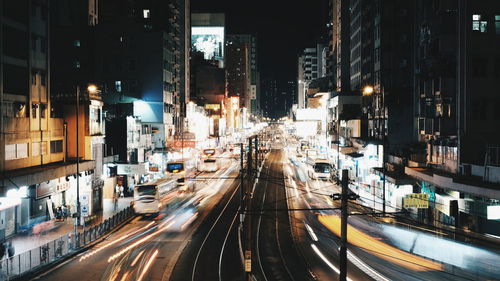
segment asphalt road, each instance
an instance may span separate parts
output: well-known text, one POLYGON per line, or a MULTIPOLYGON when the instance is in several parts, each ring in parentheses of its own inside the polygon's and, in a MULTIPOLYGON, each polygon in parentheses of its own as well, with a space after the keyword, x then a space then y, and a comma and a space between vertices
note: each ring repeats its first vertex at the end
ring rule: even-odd
MULTIPOLYGON (((205 173, 198 176, 203 179, 197 182, 197 192, 204 194, 205 198, 197 211, 188 208, 182 209, 171 207, 166 209, 156 218, 148 217, 144 218, 138 217, 110 235, 104 240, 86 251, 54 267, 38 276, 33 280, 80 280, 111 280, 116 281, 137 280, 168 280, 177 261, 185 246, 191 241, 193 234, 203 221, 205 223, 220 212, 221 204, 235 192, 236 188, 233 177, 237 175, 236 164, 228 160, 228 166, 216 173, 205 173)), ((181 280, 188 280, 184 276, 181 280)), ((208 280, 203 278, 198 280, 208 280)))

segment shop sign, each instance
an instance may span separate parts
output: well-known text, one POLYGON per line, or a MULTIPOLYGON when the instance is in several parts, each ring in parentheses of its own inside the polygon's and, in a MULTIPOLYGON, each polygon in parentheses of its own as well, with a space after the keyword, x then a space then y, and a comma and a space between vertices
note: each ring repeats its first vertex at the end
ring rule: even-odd
POLYGON ((205 104, 205 109, 210 110, 219 110, 220 108, 220 104, 205 104))
POLYGON ((49 181, 40 183, 36 189, 36 199, 48 196, 56 192, 57 188, 57 184, 55 180, 51 180, 49 181))
POLYGON ((177 149, 184 148, 195 148, 196 146, 196 141, 184 140, 185 141, 180 140, 176 140, 176 141, 169 142, 169 147, 172 147, 177 149))
POLYGON ((138 175, 145 174, 146 172, 145 168, 145 164, 117 164, 117 174, 120 175, 138 175))
POLYGON ((490 220, 500 220, 500 205, 495 205, 491 206, 487 206, 487 219, 490 220))
POLYGON ((156 166, 150 166, 149 169, 150 172, 158 172, 159 170, 160 169, 156 166))
POLYGON ((70 186, 70 182, 65 180, 64 178, 63 178, 58 181, 60 182, 56 184, 56 190, 57 192, 61 192, 66 190, 69 189, 70 186))
POLYGON ((410 208, 427 209, 429 206, 429 198, 428 194, 424 193, 414 193, 410 194, 407 194, 403 199, 404 208, 410 208))

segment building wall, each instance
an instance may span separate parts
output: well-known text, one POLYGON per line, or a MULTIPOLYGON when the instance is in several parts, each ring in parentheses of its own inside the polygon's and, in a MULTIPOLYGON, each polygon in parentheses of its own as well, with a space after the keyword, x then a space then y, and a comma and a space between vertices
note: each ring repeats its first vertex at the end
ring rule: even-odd
POLYGON ((0 61, 0 91, 2 107, 1 126, 2 137, 0 141, 0 154, 2 158, 0 170, 12 170, 55 162, 63 160, 64 153, 59 151, 53 153, 50 149, 51 141, 63 141, 63 123, 61 118, 52 118, 51 114, 50 83, 50 69, 49 56, 50 50, 48 24, 49 12, 49 4, 46 0, 37 3, 30 1, 22 1, 18 2, 2 1, 3 12, 0 16, 1 29, 0 38, 2 43, 0 61))

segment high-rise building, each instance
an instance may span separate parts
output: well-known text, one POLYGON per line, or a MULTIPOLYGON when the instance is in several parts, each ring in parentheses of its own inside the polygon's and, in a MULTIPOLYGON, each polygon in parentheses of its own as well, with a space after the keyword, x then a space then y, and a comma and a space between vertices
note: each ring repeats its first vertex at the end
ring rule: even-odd
POLYGON ((500 1, 472 1, 464 0, 447 2, 417 1, 416 8, 415 35, 415 89, 414 94, 417 129, 415 130, 417 142, 416 149, 410 154, 411 166, 405 168, 405 173, 416 179, 420 192, 429 194, 433 199, 434 203, 424 216, 431 222, 438 222, 448 224, 478 232, 500 235, 500 222, 487 219, 490 215, 488 205, 498 205, 500 193, 496 187, 500 182, 500 135, 498 131, 500 124, 496 108, 500 101, 495 91, 500 73, 500 51, 497 47, 500 43, 500 1))
POLYGON ((350 93, 350 11, 349 0, 331 0, 331 24, 330 29, 332 30, 331 49, 330 55, 331 65, 330 88, 336 93, 350 93))
POLYGON ((251 88, 251 74, 250 51, 249 46, 243 43, 235 43, 229 42, 226 47, 226 76, 228 96, 238 96, 240 101, 240 107, 250 108, 251 104, 250 102, 251 98, 250 96, 251 88))
MULTIPOLYGON (((84 192, 91 191, 94 185, 93 176, 96 165, 83 142, 80 154, 73 153, 76 147, 76 137, 72 137, 61 115, 59 104, 51 96, 52 79, 51 60, 52 53, 50 23, 52 1, 7 1, 0 1, 2 9, 0 16, 1 39, 0 58, 0 100, 1 108, 0 129, 1 134, 0 145, 0 170, 1 174, 0 203, 3 221, 0 225, 0 239, 10 238, 19 229, 27 227, 35 221, 46 220, 49 209, 64 204, 70 207, 71 212, 75 212, 77 178, 80 178, 80 191, 84 192), (78 166, 75 162, 76 156, 81 159, 78 166)), ((89 4, 86 17, 91 22, 97 21, 94 7, 89 4)), ((97 130, 96 123, 82 117, 82 127, 87 124, 97 130)), ((90 111, 90 107, 82 106, 82 112, 90 111)), ((77 111, 73 104, 70 109, 73 113, 77 111)), ((82 88, 82 97, 87 93, 82 88)), ((74 86, 73 93, 77 90, 74 86)))
POLYGON ((248 48, 248 52, 250 69, 250 80, 249 101, 250 99, 249 107, 251 114, 258 114, 260 111, 260 86, 258 82, 259 78, 258 64, 257 41, 256 36, 248 34, 231 34, 227 36, 227 43, 228 47, 231 45, 244 45, 248 48))
POLYGON ((153 136, 155 147, 160 148, 166 147, 169 141, 173 141, 174 134, 181 132, 184 122, 185 104, 189 98, 188 87, 189 67, 181 66, 185 63, 187 49, 185 45, 188 29, 184 28, 187 19, 185 9, 190 5, 183 0, 155 1, 145 1, 139 0, 124 2, 111 0, 100 3, 100 19, 97 27, 96 74, 103 86, 106 107, 112 104, 119 104, 128 103, 133 104, 130 112, 124 113, 140 117, 142 122, 152 126, 154 132, 153 136), (117 5, 122 8, 116 10, 117 5))

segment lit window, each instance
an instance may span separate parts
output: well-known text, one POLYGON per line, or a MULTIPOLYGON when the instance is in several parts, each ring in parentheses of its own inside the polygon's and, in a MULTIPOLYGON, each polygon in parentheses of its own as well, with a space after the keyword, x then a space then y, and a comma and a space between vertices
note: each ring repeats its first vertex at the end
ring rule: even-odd
POLYGON ((500 15, 495 15, 495 30, 497 35, 500 35, 500 15))
POLYGON ((115 81, 115 86, 116 92, 121 92, 122 90, 122 82, 120 81, 115 81))
POLYGON ((478 31, 482 33, 486 33, 487 31, 487 21, 482 20, 482 16, 477 14, 473 14, 475 15, 472 15, 472 30, 474 31, 478 31))
POLYGON ((150 18, 150 10, 148 9, 144 9, 143 12, 143 16, 146 20, 146 18, 150 18))
POLYGON ((74 67, 79 69, 81 66, 80 61, 75 61, 74 65, 76 66, 74 67))
POLYGON ((74 46, 76 47, 80 47, 81 45, 81 44, 80 40, 76 39, 75 41, 74 39, 74 46))

